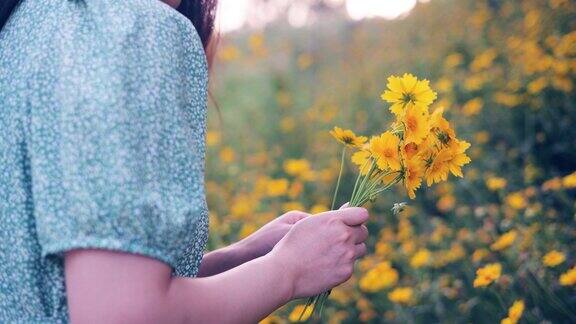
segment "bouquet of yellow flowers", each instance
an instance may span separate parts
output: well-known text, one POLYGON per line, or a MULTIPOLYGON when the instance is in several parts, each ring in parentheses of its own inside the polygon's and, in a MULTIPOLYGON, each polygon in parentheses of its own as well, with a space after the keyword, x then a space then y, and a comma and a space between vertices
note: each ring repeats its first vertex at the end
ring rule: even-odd
MULTIPOLYGON (((376 199, 379 194, 397 184, 402 183, 411 199, 415 199, 415 192, 425 180, 428 186, 447 180, 450 173, 458 177, 464 177, 461 168, 472 160, 465 153, 470 146, 468 142, 457 139, 455 131, 443 116, 443 109, 438 109, 433 112, 429 112, 429 107, 437 97, 436 93, 430 88, 428 80, 420 80, 411 74, 406 73, 402 77, 389 76, 387 88, 381 96, 382 100, 391 104, 390 111, 395 115, 395 120, 389 129, 380 134, 370 137, 358 136, 352 131, 336 127, 329 133, 344 145, 342 152, 340 170, 332 203, 333 210, 339 188, 347 148, 354 151, 351 158, 352 163, 358 166, 359 172, 348 204, 352 207, 358 207, 376 199)), ((313 305, 312 314, 319 304, 320 314, 330 291, 310 298, 304 310, 313 305)))

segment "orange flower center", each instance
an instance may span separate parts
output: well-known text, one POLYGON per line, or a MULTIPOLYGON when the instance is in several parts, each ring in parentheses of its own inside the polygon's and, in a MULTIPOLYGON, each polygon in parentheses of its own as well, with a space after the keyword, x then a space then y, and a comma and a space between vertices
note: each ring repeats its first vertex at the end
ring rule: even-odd
POLYGON ((388 158, 392 158, 394 155, 394 151, 391 149, 387 149, 382 152, 384 156, 388 158))
POLYGON ((408 116, 406 120, 406 125, 409 130, 413 132, 417 130, 418 126, 418 122, 416 118, 412 116, 408 116))

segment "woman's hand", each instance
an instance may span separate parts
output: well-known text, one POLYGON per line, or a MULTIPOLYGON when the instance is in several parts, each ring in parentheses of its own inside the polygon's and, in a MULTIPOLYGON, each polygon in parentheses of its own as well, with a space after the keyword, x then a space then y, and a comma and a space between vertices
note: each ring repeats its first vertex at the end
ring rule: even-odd
POLYGON ((205 254, 199 269, 197 276, 202 277, 212 276, 238 266, 244 263, 262 256, 268 253, 276 245, 279 240, 283 238, 294 225, 301 220, 310 216, 309 214, 298 211, 291 211, 282 215, 265 225, 255 232, 246 238, 233 244, 217 250, 205 254))
POLYGON ((328 290, 348 280, 352 275, 355 261, 366 254, 366 246, 364 242, 368 236, 368 230, 364 224, 368 219, 369 215, 366 209, 357 207, 352 207, 323 213, 298 221, 283 239, 275 246, 270 254, 281 266, 293 282, 293 298, 299 298, 315 295, 328 290))
POLYGON ((249 251, 253 258, 259 257, 266 254, 271 251, 274 246, 285 236, 296 223, 312 215, 301 211, 300 211, 293 210, 295 211, 290 211, 282 215, 271 221, 246 238, 237 243, 249 251))

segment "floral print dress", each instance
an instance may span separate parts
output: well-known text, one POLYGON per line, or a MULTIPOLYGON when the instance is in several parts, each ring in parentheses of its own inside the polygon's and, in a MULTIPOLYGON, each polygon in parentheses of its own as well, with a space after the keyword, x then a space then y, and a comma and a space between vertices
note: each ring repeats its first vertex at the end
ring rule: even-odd
POLYGON ((95 248, 135 253, 160 260, 173 268, 174 276, 195 276, 207 242, 208 222, 204 186, 205 123, 208 69, 201 41, 191 22, 171 7, 158 0, 23 0, 0 34, 0 323, 66 323, 68 319, 63 263, 63 253, 72 249, 95 248))

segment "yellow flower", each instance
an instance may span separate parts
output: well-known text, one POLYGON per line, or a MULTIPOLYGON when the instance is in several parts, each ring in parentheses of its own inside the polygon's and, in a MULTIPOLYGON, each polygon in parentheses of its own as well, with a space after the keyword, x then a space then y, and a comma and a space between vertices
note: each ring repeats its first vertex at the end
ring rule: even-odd
POLYGON ((221 48, 218 52, 218 58, 224 61, 232 61, 240 57, 241 54, 238 48, 234 46, 230 45, 221 48))
POLYGON ((507 184, 507 180, 503 178, 499 177, 489 177, 486 181, 486 185, 490 191, 496 191, 505 188, 507 184))
POLYGON ((496 92, 493 97, 494 101, 505 106, 512 107, 518 106, 522 101, 522 97, 519 96, 511 93, 501 92, 496 92))
POLYGON ((576 172, 573 172, 573 173, 564 177, 563 176, 562 182, 564 187, 567 188, 576 188, 576 172))
POLYGON ((450 146, 451 154, 451 159, 447 160, 448 167, 451 173, 455 176, 459 177, 463 177, 463 174, 461 170, 461 167, 471 162, 471 159, 464 152, 470 147, 470 143, 464 141, 458 140, 454 140, 450 146))
POLYGON ((437 141, 439 141, 441 145, 446 146, 450 144, 456 137, 455 131, 451 128, 450 124, 443 116, 444 108, 439 108, 432 113, 430 117, 430 125, 431 129, 434 133, 437 141))
POLYGON ((548 267, 554 267, 564 262, 566 258, 564 253, 561 252, 556 250, 553 250, 544 255, 543 259, 543 263, 548 267))
POLYGON ((399 153, 399 149, 400 139, 395 135, 388 131, 378 136, 373 137, 370 142, 370 150, 375 157, 378 166, 381 170, 385 170, 390 169, 394 171, 400 170, 401 167, 399 153))
POLYGON ((406 112, 400 120, 404 127, 404 139, 405 143, 411 143, 420 144, 430 131, 430 125, 428 117, 428 112, 426 107, 409 104, 406 108, 406 112))
POLYGON ((418 155, 420 151, 420 146, 412 142, 413 143, 408 143, 402 146, 401 149, 401 155, 403 159, 411 159, 418 155))
POLYGON ((481 268, 476 271, 476 277, 473 283, 473 287, 483 287, 487 286, 496 280, 501 277, 501 265, 498 263, 493 263, 485 266, 481 268))
POLYGON ((405 187, 408 194, 411 199, 415 199, 415 190, 421 186, 422 178, 424 174, 424 168, 423 164, 421 160, 417 158, 414 158, 409 160, 405 161, 405 165, 403 171, 403 178, 405 187))
POLYGON ((286 173, 292 176, 298 177, 305 181, 314 180, 314 173, 311 168, 309 161, 305 159, 290 159, 285 161, 283 166, 286 173))
POLYGON ((446 68, 453 68, 459 65, 463 62, 464 59, 462 54, 458 53, 452 53, 445 58, 445 62, 444 63, 446 68))
POLYGON ((451 210, 455 207, 456 203, 456 199, 454 195, 450 194, 445 194, 447 195, 443 195, 437 202, 436 205, 439 210, 443 212, 447 212, 451 210))
POLYGON ((416 269, 420 268, 428 264, 430 260, 431 256, 431 254, 429 250, 425 249, 421 249, 416 252, 416 254, 411 258, 410 263, 411 267, 412 267, 416 269))
POLYGON ((527 88, 528 92, 532 94, 536 94, 540 93, 543 89, 547 87, 548 83, 548 81, 546 77, 541 77, 535 80, 534 80, 528 84, 527 88))
POLYGON ((462 110, 463 114, 466 116, 471 116, 479 114, 483 107, 484 103, 482 99, 480 98, 475 98, 473 99, 468 101, 463 105, 462 110))
POLYGON ((476 72, 487 68, 491 66, 493 61, 497 56, 498 55, 496 49, 491 48, 483 52, 474 58, 470 65, 470 70, 474 72, 476 72))
POLYGON ((241 194, 240 193, 233 201, 230 208, 231 213, 233 218, 238 219, 245 219, 250 216, 254 213, 254 206, 258 204, 255 202, 248 196, 241 194))
POLYGON ((501 324, 515 324, 518 322, 522 315, 524 311, 525 307, 524 301, 522 300, 516 300, 513 304, 509 309, 508 313, 508 317, 504 318, 501 322, 501 324))
POLYGON ((367 138, 363 136, 357 136, 353 131, 349 130, 344 130, 338 127, 334 127, 334 129, 330 131, 331 135, 340 142, 348 146, 360 148, 367 140, 367 138))
POLYGON ((208 131, 206 134, 206 145, 209 146, 214 146, 220 143, 221 137, 220 133, 215 131, 208 131))
POLYGON ((243 239, 247 237, 253 233, 258 229, 255 224, 249 223, 245 223, 240 230, 238 234, 239 238, 239 239, 243 239))
POLYGON ((455 139, 451 141, 450 146, 442 149, 431 159, 426 170, 425 176, 428 186, 442 181, 446 181, 449 173, 459 177, 463 177, 463 174, 461 170, 462 166, 471 162, 471 159, 464 152, 471 146, 468 142, 455 139))
POLYGON ((561 189, 562 189, 563 184, 562 183, 562 179, 558 177, 556 177, 545 181, 542 185, 542 190, 545 191, 557 191, 561 189))
POLYGON ((525 305, 523 300, 516 300, 513 304, 511 308, 510 307, 508 316, 513 319, 518 320, 519 320, 522 315, 525 308, 525 305))
POLYGON ((382 257, 384 257, 390 255, 394 250, 390 243, 385 242, 381 241, 379 241, 376 243, 375 250, 375 255, 382 257))
POLYGON ((442 181, 446 181, 448 177, 450 171, 449 167, 448 162, 451 158, 451 151, 447 148, 441 150, 432 158, 431 162, 427 168, 426 167, 425 178, 429 187, 434 183, 438 183, 442 181))
POLYGON ((493 251, 500 251, 505 249, 509 247, 513 244, 517 237, 517 232, 514 230, 512 230, 508 232, 499 237, 490 247, 493 251))
POLYGON ((294 199, 300 195, 304 189, 304 184, 300 181, 294 181, 289 187, 287 194, 291 199, 294 199))
POLYGON ((481 131, 479 132, 478 132, 474 135, 475 141, 479 143, 479 144, 483 144, 487 143, 490 139, 490 134, 486 131, 481 131))
POLYGON ((526 200, 524 196, 521 192, 516 192, 510 194, 506 196, 505 201, 507 205, 514 209, 519 210, 525 208, 527 204, 526 200))
POLYGON ((289 184, 288 180, 284 179, 272 179, 268 181, 267 186, 267 194, 271 197, 275 197, 285 195, 288 190, 289 184))
POLYGON ((251 51, 257 56, 261 57, 267 55, 267 49, 265 45, 265 42, 264 35, 260 33, 258 34, 254 34, 249 37, 248 44, 251 51))
POLYGON ((401 117, 407 104, 410 104, 427 108, 437 97, 436 93, 430 89, 428 80, 419 80, 411 74, 405 73, 402 77, 392 76, 388 78, 387 88, 381 96, 382 100, 392 104, 390 109, 397 117, 401 117))
POLYGON ((400 304, 411 304, 413 300, 413 289, 409 287, 400 287, 396 288, 388 294, 388 297, 392 302, 400 304))
POLYGON ((352 163, 356 164, 359 167, 361 175, 366 175, 369 171, 371 166, 368 160, 371 156, 371 153, 368 151, 357 151, 351 156, 352 163))
POLYGON ((289 316, 289 320, 292 322, 296 322, 305 321, 311 316, 313 308, 312 307, 308 307, 306 308, 306 306, 302 304, 300 304, 295 306, 289 316), (302 318, 300 319, 301 314, 302 318), (305 307, 306 309, 305 311, 304 312, 305 307))
POLYGON ((378 263, 375 267, 371 269, 360 279, 359 284, 361 290, 368 292, 376 292, 385 288, 387 288, 397 283, 399 276, 397 271, 393 268, 391 266, 390 262, 385 261, 385 262, 378 263))
POLYGON ((576 285, 576 266, 574 266, 566 272, 560 276, 560 277, 559 281, 561 285, 566 286, 571 286, 576 285))
POLYGON ((220 160, 225 163, 230 163, 234 161, 236 156, 234 151, 233 149, 229 147, 224 147, 220 152, 220 160))

